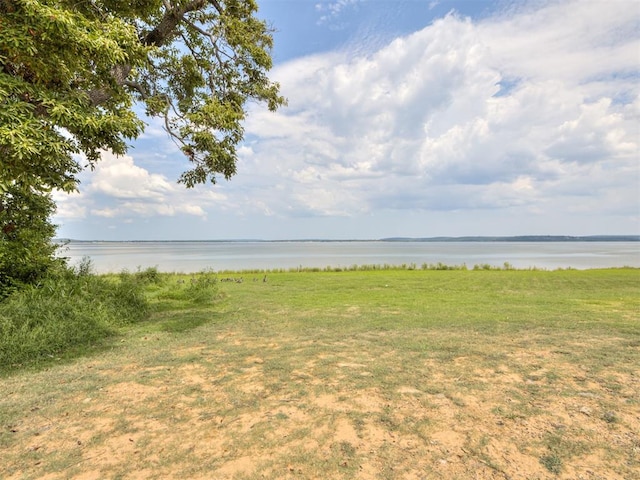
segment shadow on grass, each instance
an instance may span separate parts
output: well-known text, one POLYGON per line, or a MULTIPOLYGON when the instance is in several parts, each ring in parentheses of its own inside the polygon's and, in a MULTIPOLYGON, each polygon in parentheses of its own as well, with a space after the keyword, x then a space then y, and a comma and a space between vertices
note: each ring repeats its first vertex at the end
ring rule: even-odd
POLYGON ((79 358, 89 357, 113 350, 122 342, 122 335, 118 334, 111 334, 111 335, 98 339, 89 344, 72 346, 61 352, 35 358, 19 363, 7 365, 0 365, 0 378, 5 378, 10 376, 27 372, 40 372, 57 366, 71 364, 79 358))
POLYGON ((143 322, 146 331, 151 331, 171 333, 182 333, 196 328, 216 320, 217 315, 210 310, 203 311, 201 310, 182 311, 179 315, 172 313, 152 315, 149 319, 143 322))
POLYGON ((130 323, 120 323, 116 325, 109 325, 99 332, 96 330, 91 338, 78 343, 54 349, 23 359, 10 363, 0 364, 0 378, 10 376, 28 371, 35 372, 46 370, 58 366, 72 363, 80 358, 89 358, 106 352, 120 349, 124 343, 137 336, 156 333, 177 334, 184 334, 205 324, 222 320, 224 315, 215 311, 221 296, 215 294, 203 301, 190 302, 187 300, 176 302, 155 299, 149 302, 149 309, 146 315, 130 323))
POLYGON ((129 325, 111 333, 88 344, 76 345, 57 353, 39 357, 20 363, 8 365, 0 365, 0 378, 5 378, 19 373, 43 371, 58 366, 72 363, 80 358, 88 358, 121 348, 123 344, 137 334, 150 334, 157 333, 182 334, 206 324, 219 320, 219 316, 210 310, 205 311, 186 311, 179 315, 172 313, 154 315, 133 325, 129 325))

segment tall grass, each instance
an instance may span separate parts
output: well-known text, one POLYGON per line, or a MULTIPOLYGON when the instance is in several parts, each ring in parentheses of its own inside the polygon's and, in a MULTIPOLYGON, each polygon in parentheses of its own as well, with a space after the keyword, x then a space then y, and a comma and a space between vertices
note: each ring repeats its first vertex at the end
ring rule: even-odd
POLYGON ((144 293, 145 286, 159 279, 153 269, 133 274, 123 273, 116 277, 99 276, 92 274, 90 262, 83 262, 75 269, 68 269, 46 277, 40 284, 24 286, 0 303, 0 367, 14 366, 29 363, 63 354, 71 349, 85 347, 116 333, 119 327, 146 319, 149 312, 149 305, 144 293))
POLYGON ((204 272, 175 281, 175 276, 160 273, 154 268, 132 272, 124 271, 116 275, 94 275, 90 261, 86 260, 73 269, 64 269, 47 277, 39 284, 25 286, 0 302, 0 369, 11 368, 73 353, 82 354, 82 349, 98 344, 101 340, 120 333, 123 327, 145 320, 162 304, 166 308, 184 308, 188 306, 209 304, 217 300, 217 276, 212 272, 204 272))
MULTIPOLYGON (((328 265, 324 267, 305 267, 301 265, 297 267, 287 268, 257 269, 229 270, 221 270, 219 274, 258 274, 281 273, 291 273, 296 272, 303 273, 326 272, 361 272, 370 271, 427 270, 468 270, 467 264, 451 265, 439 262, 435 263, 422 263, 420 266, 415 263, 391 264, 353 264, 349 266, 334 266, 328 265)), ((474 265, 473 270, 510 270, 514 269, 507 261, 502 267, 498 267, 489 265, 474 265)))
POLYGON ((119 282, 111 283, 97 276, 76 277, 66 275, 60 278, 47 278, 42 284, 35 286, 27 286, 10 296, 0 307, 0 365, 15 365, 57 355, 72 347, 85 346, 116 332, 117 326, 144 318, 147 311, 146 303, 137 285, 119 282))

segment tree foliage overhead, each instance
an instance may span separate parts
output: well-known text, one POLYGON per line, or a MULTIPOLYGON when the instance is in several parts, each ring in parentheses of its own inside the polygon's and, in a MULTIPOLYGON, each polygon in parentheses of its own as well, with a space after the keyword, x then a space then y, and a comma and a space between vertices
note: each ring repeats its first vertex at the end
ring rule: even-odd
POLYGON ((242 123, 249 100, 264 102, 272 111, 285 102, 276 85, 266 77, 271 65, 272 34, 268 25, 256 16, 257 3, 251 0, 0 0, 0 196, 16 186, 46 193, 54 188, 72 192, 77 186, 77 175, 84 167, 75 159, 82 153, 91 167, 99 160, 101 149, 120 154, 126 152, 127 142, 141 133, 145 126, 133 110, 134 105, 143 104, 148 115, 162 117, 166 128, 191 163, 179 180, 188 186, 216 180, 216 174, 230 178, 236 171, 236 147, 243 137, 242 123))

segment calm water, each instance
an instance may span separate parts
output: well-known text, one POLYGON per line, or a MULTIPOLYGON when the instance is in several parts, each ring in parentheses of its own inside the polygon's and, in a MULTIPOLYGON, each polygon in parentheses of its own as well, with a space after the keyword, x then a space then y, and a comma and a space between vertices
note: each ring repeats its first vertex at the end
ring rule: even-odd
POLYGON ((415 263, 419 268, 423 263, 455 265, 467 264, 468 269, 479 263, 500 266, 507 262, 517 268, 535 267, 544 269, 571 268, 582 269, 629 266, 640 267, 640 242, 390 242, 293 242, 71 242, 65 248, 62 255, 70 258, 72 264, 76 264, 85 256, 90 257, 97 272, 102 273, 153 267, 165 272, 196 272, 204 269, 223 270, 264 269, 307 267, 348 267, 354 265, 384 264, 397 265, 415 263))

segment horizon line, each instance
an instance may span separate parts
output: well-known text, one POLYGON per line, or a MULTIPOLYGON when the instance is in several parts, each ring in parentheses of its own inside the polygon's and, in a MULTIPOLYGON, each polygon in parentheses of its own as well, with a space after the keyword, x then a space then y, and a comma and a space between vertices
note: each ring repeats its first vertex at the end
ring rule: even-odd
POLYGON ((257 238, 202 239, 135 239, 117 240, 95 239, 78 239, 62 237, 53 239, 54 242, 108 242, 119 243, 132 242, 136 243, 153 242, 245 242, 323 242, 423 242, 429 241, 434 242, 463 242, 484 241, 488 242, 511 241, 551 242, 572 241, 640 241, 640 234, 597 234, 593 235, 480 235, 446 236, 417 237, 397 236, 378 238, 359 239, 355 238, 346 239, 322 238, 261 239, 257 238))

